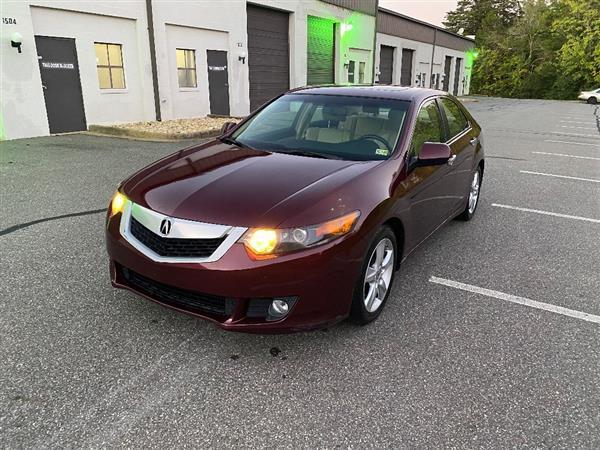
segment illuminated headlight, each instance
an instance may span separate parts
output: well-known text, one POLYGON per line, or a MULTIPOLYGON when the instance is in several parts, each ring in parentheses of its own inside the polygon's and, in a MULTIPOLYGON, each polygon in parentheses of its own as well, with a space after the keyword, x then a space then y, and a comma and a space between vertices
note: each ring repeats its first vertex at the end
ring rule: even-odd
POLYGON ((117 191, 113 197, 109 206, 110 212, 110 218, 118 214, 123 212, 125 205, 127 201, 127 197, 123 194, 117 191))
POLYGON ((254 228, 249 229, 241 239, 248 251, 254 256, 260 258, 270 258, 282 254, 304 249, 318 245, 324 244, 344 235, 351 232, 360 214, 358 210, 341 217, 313 226, 284 229, 254 228))

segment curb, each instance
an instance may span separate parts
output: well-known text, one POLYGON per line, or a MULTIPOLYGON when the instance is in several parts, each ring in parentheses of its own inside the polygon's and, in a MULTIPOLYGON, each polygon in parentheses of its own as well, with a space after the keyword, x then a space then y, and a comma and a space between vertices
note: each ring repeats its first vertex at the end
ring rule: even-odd
POLYGON ((98 125, 91 125, 87 128, 89 132, 105 135, 143 139, 151 140, 155 139, 160 140, 176 140, 200 138, 207 138, 219 136, 221 133, 220 128, 214 128, 206 129, 201 131, 184 133, 165 133, 137 130, 112 126, 98 125))

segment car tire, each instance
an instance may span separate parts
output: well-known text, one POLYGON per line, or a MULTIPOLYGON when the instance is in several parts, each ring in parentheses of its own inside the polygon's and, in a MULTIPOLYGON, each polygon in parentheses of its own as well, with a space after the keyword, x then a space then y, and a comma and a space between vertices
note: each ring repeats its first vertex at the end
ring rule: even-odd
POLYGON ((596 97, 592 96, 591 96, 587 99, 587 103, 590 104, 597 104, 598 101, 596 97))
POLYGON ((472 219, 476 211, 478 204, 480 195, 482 178, 482 171, 480 165, 474 173, 469 186, 469 194, 467 198, 467 203, 463 212, 459 214, 457 218, 464 221, 468 221, 472 219))
POLYGON ((398 247, 395 234, 388 226, 384 226, 376 234, 367 250, 354 291, 351 307, 350 320, 356 324, 363 325, 370 323, 378 317, 383 309, 389 297, 397 268, 398 254, 398 247))

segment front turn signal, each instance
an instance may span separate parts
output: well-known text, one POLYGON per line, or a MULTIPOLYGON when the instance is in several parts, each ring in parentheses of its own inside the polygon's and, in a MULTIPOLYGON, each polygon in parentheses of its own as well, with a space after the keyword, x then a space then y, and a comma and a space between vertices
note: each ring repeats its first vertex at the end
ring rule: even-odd
POLYGON ((118 214, 123 212, 125 205, 127 201, 127 197, 123 194, 117 191, 113 197, 111 201, 110 208, 110 218, 118 214))

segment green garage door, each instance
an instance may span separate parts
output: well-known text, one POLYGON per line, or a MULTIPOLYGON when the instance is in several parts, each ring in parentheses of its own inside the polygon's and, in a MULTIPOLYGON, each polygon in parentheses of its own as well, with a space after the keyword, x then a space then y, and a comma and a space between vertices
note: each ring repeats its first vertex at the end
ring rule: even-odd
POLYGON ((317 17, 308 16, 307 53, 307 85, 334 84, 334 64, 335 60, 334 53, 335 42, 334 25, 333 21, 317 17))

